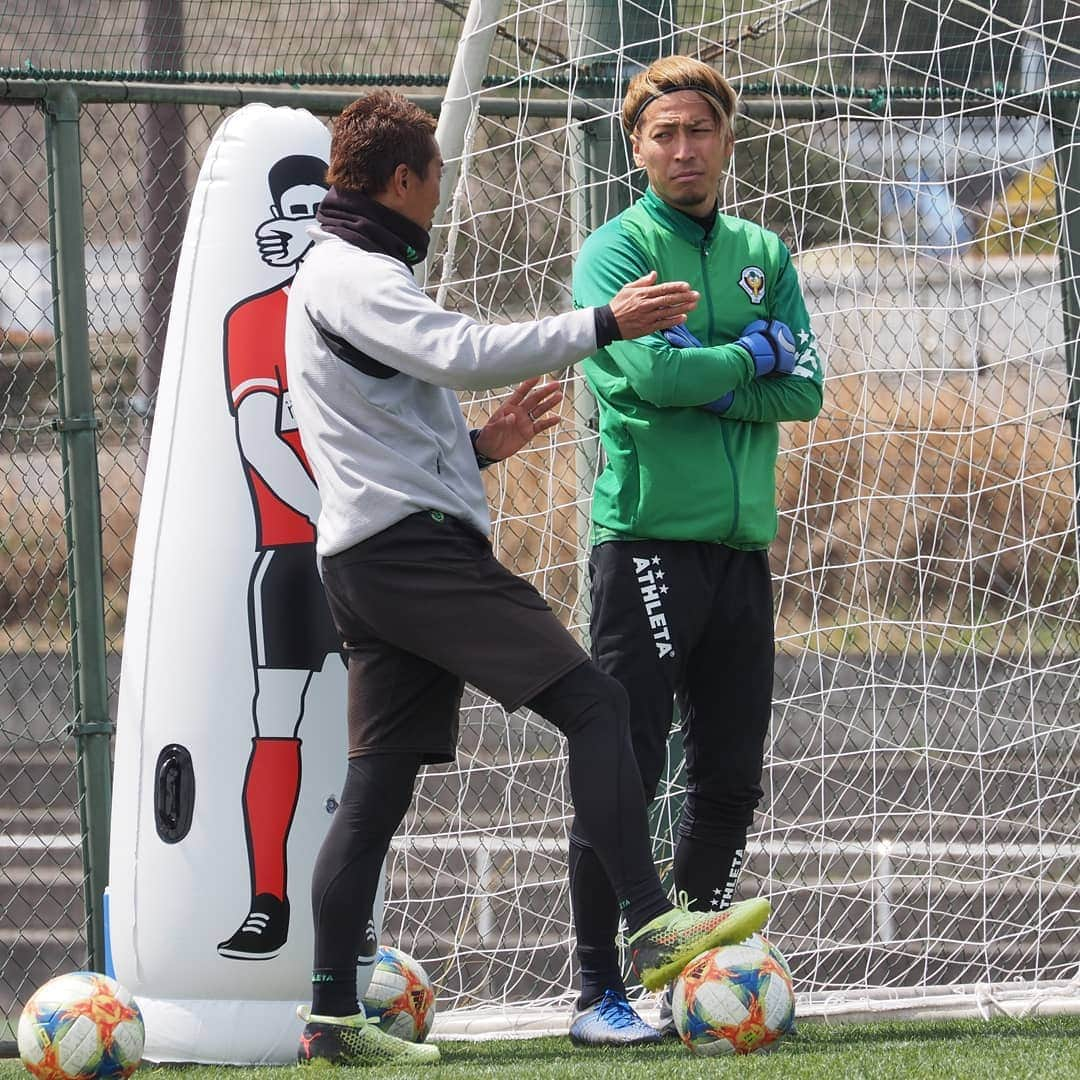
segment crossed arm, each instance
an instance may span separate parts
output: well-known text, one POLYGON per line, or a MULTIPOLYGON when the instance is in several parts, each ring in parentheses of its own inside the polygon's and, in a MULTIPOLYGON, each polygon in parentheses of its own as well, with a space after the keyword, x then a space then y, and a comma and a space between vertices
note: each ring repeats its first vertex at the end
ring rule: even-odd
MULTIPOLYGON (((797 352, 788 374, 758 373, 762 370, 740 336, 718 344, 671 343, 680 335, 658 332, 634 341, 615 341, 607 347, 606 353, 638 397, 659 407, 706 406, 731 396, 721 418, 757 422, 780 422, 809 419, 817 414, 821 406, 821 367, 795 271, 788 258, 773 289, 772 315, 790 326, 797 352)), ((575 302, 580 306, 599 304, 615 293, 623 282, 638 277, 646 268, 644 255, 627 240, 605 246, 601 255, 584 255, 575 271, 575 302)))

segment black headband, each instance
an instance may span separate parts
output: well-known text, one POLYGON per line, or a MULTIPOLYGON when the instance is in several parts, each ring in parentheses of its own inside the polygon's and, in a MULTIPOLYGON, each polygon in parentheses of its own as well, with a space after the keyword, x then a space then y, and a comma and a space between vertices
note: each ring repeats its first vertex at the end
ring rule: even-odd
POLYGON ((709 96, 718 102, 721 106, 725 116, 730 120, 728 109, 731 102, 726 101, 718 94, 710 88, 698 85, 681 84, 662 89, 646 98, 636 111, 628 130, 632 133, 636 128, 644 109, 654 101, 661 97, 671 93, 683 91, 693 91, 709 96))

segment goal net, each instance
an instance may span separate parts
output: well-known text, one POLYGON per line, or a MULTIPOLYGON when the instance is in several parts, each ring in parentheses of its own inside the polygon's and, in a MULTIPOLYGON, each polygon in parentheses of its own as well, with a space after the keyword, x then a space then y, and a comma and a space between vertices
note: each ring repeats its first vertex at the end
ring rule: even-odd
MULTIPOLYGON (((573 258, 583 236, 627 204, 641 185, 612 122, 628 76, 659 55, 683 51, 712 63, 741 91, 735 156, 722 196, 725 210, 776 230, 793 251, 827 372, 823 412, 813 423, 784 425, 777 477, 781 532, 772 547, 778 650, 764 788, 739 892, 772 899, 769 935, 792 962, 802 1015, 866 1016, 887 1012, 1076 1009, 1080 1000, 1080 590, 1077 569, 1077 403, 1080 398, 1080 39, 1072 0, 375 0, 368 3, 60 0, 50 5, 14 4, 0 33, 0 73, 6 93, 36 79, 174 83, 175 102, 128 106, 123 88, 83 111, 90 303, 108 450, 122 447, 103 486, 109 634, 118 643, 130 536, 138 424, 123 412, 136 352, 144 365, 164 335, 164 301, 140 299, 168 275, 138 270, 135 258, 180 245, 155 231, 183 220, 183 175, 189 180, 225 105, 199 106, 196 82, 334 88, 388 83, 457 112, 451 199, 435 236, 426 287, 456 309, 499 321, 568 309, 573 258), (451 66, 465 27, 480 59, 455 83, 451 66)), ((571 816, 562 739, 542 722, 467 692, 456 765, 428 768, 390 856, 384 939, 420 958, 437 983, 441 1031, 564 1031, 575 975, 566 875, 566 834, 571 816)), ((584 583, 590 489, 601 463, 590 397, 570 370, 561 426, 486 475, 499 557, 534 583, 583 642, 589 621, 584 583)), ((4 222, 49 265, 40 111, 6 106, 2 115, 10 182, 4 222)), ((684 783, 677 733, 653 818, 657 863, 668 876, 684 783)), ((498 393, 463 399, 477 423, 498 405, 498 393)), ((23 335, 33 343, 52 307, 47 289, 23 335)), ((50 587, 24 604, 56 623, 50 587)), ((48 581, 62 581, 65 547, 57 542, 48 581)), ((30 615, 15 607, 21 639, 33 636, 30 615)))
MULTIPOLYGON (((484 100, 502 99, 504 115, 474 114, 427 281, 446 303, 486 319, 528 317, 568 307, 572 258, 584 232, 624 206, 642 180, 630 172, 609 122, 634 65, 676 50, 710 60, 743 92, 736 153, 722 202, 726 211, 767 225, 792 247, 827 369, 824 410, 813 423, 784 425, 777 477, 781 532, 773 546, 778 652, 765 788, 739 893, 768 895, 776 909, 768 933, 791 961, 804 1015, 1077 1008, 1080 787, 1075 398, 1078 312, 1065 212, 1080 187, 1074 88, 1080 51, 1049 4, 1020 4, 792 2, 587 5, 511 2, 500 7, 484 100)), ((429 966, 459 1031, 559 1029, 575 981, 564 840, 570 817, 563 742, 537 717, 467 697, 457 765, 429 769, 392 855, 387 934, 429 966)), ((583 581, 590 485, 601 463, 589 400, 577 372, 566 372, 563 425, 488 477, 499 556, 538 587, 583 641, 589 619, 583 581)), ((667 873, 684 782, 676 737, 654 819, 656 856, 667 873)), ((480 419, 499 397, 476 395, 465 406, 480 419)))

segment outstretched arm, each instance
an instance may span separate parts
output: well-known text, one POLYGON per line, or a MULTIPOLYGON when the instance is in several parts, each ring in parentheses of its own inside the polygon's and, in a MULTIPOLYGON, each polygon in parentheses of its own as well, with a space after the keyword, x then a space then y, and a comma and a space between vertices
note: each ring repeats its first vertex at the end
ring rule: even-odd
MULTIPOLYGON (((572 366, 615 338, 648 333, 680 323, 699 299, 685 282, 655 283, 654 276, 634 274, 590 309, 502 325, 481 323, 461 313, 446 310, 420 290, 405 267, 392 265, 388 259, 377 288, 356 289, 354 274, 329 274, 327 266, 317 279, 298 277, 297 290, 307 283, 301 302, 315 332, 377 361, 384 366, 438 386, 470 390, 487 389, 572 366)), ((294 291, 290 308, 299 294, 294 291)))

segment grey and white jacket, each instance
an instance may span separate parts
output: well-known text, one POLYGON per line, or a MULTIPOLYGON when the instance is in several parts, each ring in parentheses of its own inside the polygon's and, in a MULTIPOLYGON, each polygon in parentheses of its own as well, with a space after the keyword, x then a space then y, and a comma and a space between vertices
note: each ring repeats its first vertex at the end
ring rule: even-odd
POLYGON ((320 229, 313 229, 314 245, 294 279, 289 298, 286 327, 287 376, 291 408, 320 493, 317 549, 320 557, 340 553, 418 511, 435 510, 456 517, 488 535, 491 529, 488 507, 471 439, 455 390, 488 390, 572 365, 597 350, 597 317, 593 308, 507 325, 489 325, 442 308, 421 290, 407 266, 391 255, 366 251, 320 229))

